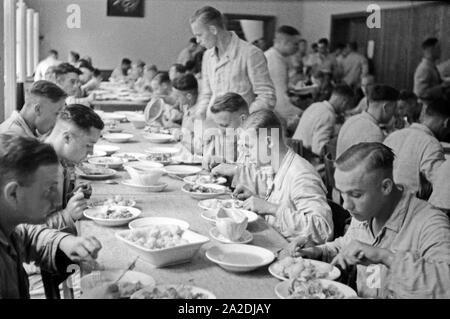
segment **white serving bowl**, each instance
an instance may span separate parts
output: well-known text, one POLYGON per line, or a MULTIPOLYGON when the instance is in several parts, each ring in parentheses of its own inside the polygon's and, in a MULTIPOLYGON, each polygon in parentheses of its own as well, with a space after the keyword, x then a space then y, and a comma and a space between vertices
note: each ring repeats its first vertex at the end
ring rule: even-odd
POLYGON ((146 227, 154 225, 176 225, 180 227, 181 229, 185 230, 189 229, 189 223, 183 220, 174 218, 162 217, 143 217, 145 218, 140 218, 133 221, 129 223, 129 228, 132 229, 146 227))
POLYGON ((129 174, 131 178, 131 182, 139 185, 146 186, 150 186, 158 184, 158 182, 161 177, 165 172, 163 169, 159 168, 150 168, 142 169, 130 166, 125 166, 125 169, 129 174))
POLYGON ((116 232, 116 238, 128 246, 133 251, 137 253, 156 267, 162 267, 170 265, 178 264, 190 261, 194 256, 203 244, 209 242, 209 238, 196 233, 189 230, 185 230, 181 238, 188 240, 188 244, 162 249, 149 249, 127 240, 124 238, 131 230, 122 231, 116 232))
POLYGON ((161 192, 167 188, 168 184, 166 183, 160 182, 154 185, 143 185, 137 184, 133 182, 130 180, 125 180, 121 182, 121 184, 127 186, 146 192, 161 192))
POLYGON ((267 265, 271 263, 275 259, 275 255, 271 251, 261 247, 251 245, 239 244, 221 244, 223 245, 214 246, 206 251, 206 257, 210 260, 226 270, 233 272, 248 272, 267 265))
POLYGON ((103 135, 103 138, 113 143, 124 143, 130 141, 134 137, 132 134, 122 133, 110 133, 112 134, 107 134, 103 135))

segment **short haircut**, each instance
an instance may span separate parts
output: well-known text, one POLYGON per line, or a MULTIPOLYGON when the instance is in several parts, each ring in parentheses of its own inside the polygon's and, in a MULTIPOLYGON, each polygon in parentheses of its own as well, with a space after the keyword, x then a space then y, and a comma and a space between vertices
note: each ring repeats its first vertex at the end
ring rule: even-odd
POLYGON ((158 69, 156 65, 152 64, 153 65, 146 64, 145 69, 145 70, 149 70, 148 71, 152 70, 156 72, 158 72, 158 69))
POLYGON ((127 58, 123 58, 121 62, 121 64, 125 64, 130 65, 132 64, 132 61, 131 60, 127 58))
POLYGON ((333 88, 332 95, 336 95, 352 99, 354 98, 354 92, 351 88, 351 87, 346 84, 340 84, 338 85, 337 85, 333 88))
POLYGON ((423 50, 434 47, 435 46, 439 43, 439 40, 437 38, 431 37, 432 38, 428 38, 422 42, 422 48, 423 50))
POLYGON ((193 38, 190 38, 189 42, 193 44, 197 44, 197 41, 195 37, 191 37, 193 38))
POLYGON ((444 118, 449 118, 450 116, 450 102, 447 100, 442 98, 438 98, 430 101, 426 104, 425 110, 425 114, 432 116, 438 116, 444 118))
POLYGON ((353 51, 357 51, 358 47, 358 46, 357 42, 353 41, 348 43, 348 47, 353 51))
POLYGON ((168 83, 170 84, 170 78, 168 72, 158 72, 153 79, 154 80, 156 80, 159 84, 168 83))
POLYGON ((57 50, 51 49, 50 51, 49 49, 49 54, 55 55, 57 57, 59 55, 57 50))
POLYGON ((174 67, 177 72, 180 73, 185 73, 186 71, 186 70, 185 66, 179 63, 175 63, 174 65, 173 63, 171 67, 174 67))
POLYGON ((225 29, 225 19, 221 12, 214 8, 210 6, 204 6, 196 11, 192 16, 190 19, 191 24, 198 20, 203 24, 208 25, 213 25, 221 29, 225 29))
POLYGON ((264 128, 268 129, 277 128, 283 131, 283 125, 281 121, 278 117, 273 111, 264 109, 253 112, 249 115, 243 124, 243 129, 257 129, 264 128))
POLYGON ((353 145, 340 155, 335 162, 337 170, 338 169, 345 172, 353 169, 364 162, 366 166, 366 170, 370 172, 378 169, 385 170, 392 172, 395 155, 392 149, 381 143, 377 142, 364 142, 353 145))
POLYGON ((248 104, 242 96, 236 93, 229 92, 216 98, 211 108, 211 112, 214 114, 221 112, 227 112, 234 113, 239 111, 248 110, 249 108, 248 104))
POLYGON ((312 49, 314 49, 318 48, 318 44, 316 43, 312 43, 311 46, 312 49))
POLYGON ((402 89, 399 93, 399 96, 398 100, 404 101, 413 100, 417 100, 417 95, 411 91, 403 90, 402 89))
POLYGON ((398 100, 399 96, 399 91, 396 89, 392 87, 386 85, 378 84, 374 84, 371 88, 371 89, 368 93, 368 100, 373 102, 374 101, 389 101, 394 102, 398 100))
POLYGON ((96 77, 102 76, 101 75, 101 71, 99 69, 95 68, 93 72, 93 76, 96 77))
POLYGON ((79 59, 79 63, 78 67, 79 69, 84 68, 88 69, 89 71, 94 72, 94 68, 92 66, 87 60, 83 59, 81 59, 80 61, 79 59))
POLYGON ((16 136, 5 134, 0 134, 0 185, 4 185, 8 180, 12 179, 17 180, 20 185, 24 186, 28 186, 34 181, 33 178, 35 173, 41 166, 58 164, 59 161, 54 149, 50 144, 45 144, 34 138, 16 136))
POLYGON ((70 73, 74 73, 78 75, 81 75, 82 73, 80 70, 69 63, 62 63, 55 67, 53 74, 54 73, 56 77, 58 77, 62 75, 65 75, 70 73))
POLYGON ((329 42, 327 38, 321 38, 320 40, 319 38, 318 44, 322 44, 326 46, 330 45, 329 44, 329 42))
POLYGON ((41 80, 33 83, 29 91, 29 95, 44 97, 50 100, 54 103, 55 103, 62 100, 66 98, 67 96, 66 92, 63 90, 57 85, 51 82, 43 80, 41 80))
POLYGON ((196 67, 196 61, 192 60, 190 60, 186 62, 185 67, 186 71, 194 71, 194 70, 196 67))
POLYGON ((88 133, 92 127, 103 131, 104 124, 102 120, 98 114, 94 110, 89 107, 83 105, 77 104, 72 104, 65 107, 60 113, 57 120, 60 120, 73 123, 79 128, 88 133))
POLYGON ((295 28, 291 26, 286 25, 282 25, 277 29, 277 33, 285 34, 286 35, 291 36, 295 36, 300 35, 300 32, 295 28))
POLYGON ((198 91, 198 84, 197 80, 193 74, 184 74, 174 79, 172 84, 174 88, 180 91, 198 91))
POLYGON ((77 52, 71 51, 70 50, 70 55, 75 59, 73 60, 78 61, 80 60, 80 56, 77 52))

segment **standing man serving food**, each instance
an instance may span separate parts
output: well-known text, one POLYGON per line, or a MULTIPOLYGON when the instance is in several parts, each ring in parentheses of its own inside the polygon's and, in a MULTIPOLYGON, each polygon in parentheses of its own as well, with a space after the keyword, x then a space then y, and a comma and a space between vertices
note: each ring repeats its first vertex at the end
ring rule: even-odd
POLYGON ((210 118, 211 114, 210 109, 217 96, 230 92, 237 93, 243 97, 249 105, 251 112, 261 109, 273 109, 276 103, 275 90, 268 71, 267 62, 263 52, 253 45, 242 40, 233 32, 226 30, 223 14, 213 7, 205 6, 194 13, 190 20, 192 31, 200 45, 207 49, 203 56, 202 73, 202 82, 198 105, 198 116, 207 120, 206 126, 216 127, 210 118))

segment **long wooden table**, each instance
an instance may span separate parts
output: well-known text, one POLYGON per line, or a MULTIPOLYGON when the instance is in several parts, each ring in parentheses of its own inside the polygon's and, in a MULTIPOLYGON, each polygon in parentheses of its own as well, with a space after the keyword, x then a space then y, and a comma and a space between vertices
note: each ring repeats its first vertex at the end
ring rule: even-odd
MULTIPOLYGON (((212 246, 220 244, 212 240, 203 246, 191 262, 164 268, 156 268, 143 259, 139 257, 135 270, 151 275, 159 283, 190 284, 210 290, 219 298, 232 299, 257 298, 276 298, 274 287, 280 281, 270 275, 266 267, 247 273, 234 273, 226 271, 206 258, 205 251, 212 246)), ((209 237, 209 231, 212 225, 199 216, 202 211, 198 206, 198 201, 181 191, 182 182, 164 175, 161 181, 166 182, 169 186, 164 192, 156 193, 143 192, 137 189, 119 184, 113 185, 102 182, 92 182, 93 190, 92 199, 116 195, 122 195, 137 200, 137 207, 141 209, 143 217, 158 216, 178 218, 189 222, 190 229, 205 236, 209 237)), ((96 236, 101 242, 103 247, 99 254, 98 260, 99 264, 107 269, 125 269, 134 259, 136 255, 124 244, 115 238, 115 233, 120 230, 126 229, 126 227, 112 228, 102 227, 89 220, 81 220, 79 224, 79 230, 82 236, 96 236)), ((250 244, 266 248, 274 252, 287 244, 286 240, 261 219, 249 226, 248 230, 253 234, 254 239, 250 244)), ((145 141, 142 136, 143 130, 137 131, 128 124, 120 124, 129 132, 135 134, 135 141, 122 144, 113 144, 120 147, 122 152, 142 152, 146 149, 156 145, 145 141)), ((120 175, 117 179, 118 183, 129 175, 125 172, 120 170, 120 175)), ((98 144, 112 144, 101 139, 98 144)))

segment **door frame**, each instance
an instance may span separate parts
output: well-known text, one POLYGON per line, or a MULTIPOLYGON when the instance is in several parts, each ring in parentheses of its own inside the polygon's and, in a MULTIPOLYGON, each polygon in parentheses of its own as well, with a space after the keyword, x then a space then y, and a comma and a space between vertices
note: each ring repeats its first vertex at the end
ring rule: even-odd
POLYGON ((262 15, 244 14, 240 14, 224 13, 225 19, 236 20, 254 20, 263 21, 263 29, 264 39, 269 47, 272 46, 273 40, 275 35, 275 31, 276 21, 277 20, 276 16, 262 15))

